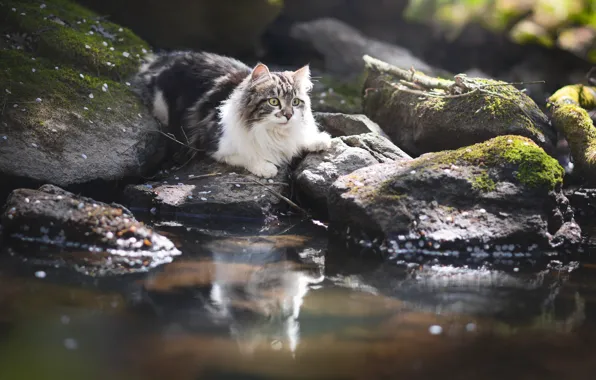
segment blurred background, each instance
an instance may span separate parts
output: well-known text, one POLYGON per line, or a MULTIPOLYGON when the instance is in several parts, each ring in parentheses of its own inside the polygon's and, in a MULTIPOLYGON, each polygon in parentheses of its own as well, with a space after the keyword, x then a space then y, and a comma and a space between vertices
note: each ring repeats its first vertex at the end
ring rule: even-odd
POLYGON ((596 1, 592 0, 222 0, 218 1, 204 0, 80 0, 83 4, 130 28, 157 49, 202 49, 230 55, 249 61, 261 60, 282 65, 296 65, 310 62, 317 69, 344 77, 358 74, 362 52, 373 53, 397 64, 428 71, 432 68, 453 73, 467 72, 471 75, 488 76, 511 81, 545 80, 547 84, 541 87, 532 86, 531 96, 543 103, 546 96, 560 86, 583 79, 596 58, 595 40, 596 32, 596 1))

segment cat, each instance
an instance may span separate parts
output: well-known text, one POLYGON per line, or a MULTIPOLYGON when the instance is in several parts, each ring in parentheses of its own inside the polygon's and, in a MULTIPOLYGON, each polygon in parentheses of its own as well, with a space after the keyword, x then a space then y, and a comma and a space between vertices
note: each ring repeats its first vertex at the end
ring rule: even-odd
POLYGON ((206 52, 179 51, 150 56, 140 68, 135 78, 135 87, 155 117, 182 141, 192 147, 191 157, 199 150, 203 150, 216 161, 243 168, 260 177, 269 178, 276 176, 280 167, 302 152, 324 151, 330 147, 331 137, 328 133, 320 131, 315 121, 311 108, 310 94, 312 87, 309 64, 294 71, 271 71, 264 63, 258 63, 252 68, 233 58, 206 52))

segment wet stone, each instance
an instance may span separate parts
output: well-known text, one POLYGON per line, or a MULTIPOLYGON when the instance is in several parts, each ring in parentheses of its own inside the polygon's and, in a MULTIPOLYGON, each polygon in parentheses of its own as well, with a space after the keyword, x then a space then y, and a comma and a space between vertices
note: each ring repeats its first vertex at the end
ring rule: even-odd
POLYGON ((88 274, 108 274, 147 270, 161 264, 171 262, 173 258, 181 253, 169 239, 155 232, 150 228, 139 222, 123 207, 115 204, 110 205, 87 198, 78 196, 51 185, 45 185, 37 189, 16 189, 10 195, 6 204, 5 210, 0 219, 4 228, 3 233, 8 238, 24 242, 31 242, 60 247, 65 249, 63 258, 76 269, 88 274), (70 251, 78 253, 70 255, 70 251), (79 254, 82 250, 85 254, 79 254))
POLYGON ((287 210, 288 206, 278 195, 289 197, 290 188, 288 176, 283 168, 279 169, 277 176, 270 179, 261 178, 250 174, 242 168, 222 164, 205 159, 196 161, 177 171, 145 184, 128 186, 124 192, 122 202, 129 207, 137 210, 150 212, 157 216, 200 216, 208 218, 240 218, 263 219, 275 214, 280 211, 287 210))

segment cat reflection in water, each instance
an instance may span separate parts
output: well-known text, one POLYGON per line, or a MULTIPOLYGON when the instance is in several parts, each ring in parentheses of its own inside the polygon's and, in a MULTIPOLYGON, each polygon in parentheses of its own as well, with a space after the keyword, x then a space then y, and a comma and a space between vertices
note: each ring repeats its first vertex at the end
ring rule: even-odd
MULTIPOLYGON (((278 261, 248 265, 239 267, 229 262, 230 258, 229 254, 220 254, 214 253, 215 267, 209 309, 212 317, 229 325, 232 337, 237 341, 243 353, 251 353, 264 343, 274 349, 284 349, 294 352, 299 342, 299 326, 298 319, 304 296, 308 293, 310 285, 318 283, 324 279, 319 268, 313 270, 291 261, 278 261)), ((262 255, 258 260, 263 260, 262 255)))
POLYGON ((290 162, 292 158, 305 151, 321 151, 330 148, 331 138, 329 134, 319 131, 311 109, 310 92, 312 88, 309 65, 294 71, 270 71, 266 65, 259 63, 252 69, 236 59, 205 52, 173 52, 150 57, 141 68, 134 81, 134 86, 150 108, 154 116, 181 140, 187 142, 192 148, 188 153, 192 156, 198 149, 205 150, 208 155, 217 161, 244 168, 255 175, 267 178, 276 176, 279 167, 290 162))

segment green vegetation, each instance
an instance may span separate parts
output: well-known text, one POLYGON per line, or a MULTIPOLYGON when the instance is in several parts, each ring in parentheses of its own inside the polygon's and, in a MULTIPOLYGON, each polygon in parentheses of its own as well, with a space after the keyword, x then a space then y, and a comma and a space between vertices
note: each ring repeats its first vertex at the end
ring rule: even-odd
POLYGON ((150 49, 148 45, 129 30, 104 20, 89 10, 69 0, 49 0, 43 3, 45 7, 40 6, 41 2, 33 0, 4 1, 0 7, 0 17, 3 21, 1 29, 3 35, 8 35, 24 50, 30 52, 35 56, 43 56, 57 63, 73 65, 95 75, 105 75, 117 80, 125 77, 138 68, 139 58, 150 49), (19 36, 24 34, 31 36, 20 44, 19 36))
POLYGON ((409 19, 438 25, 448 32, 451 38, 455 38, 464 27, 471 23, 477 23, 497 32, 507 32, 512 40, 521 44, 531 43, 544 45, 548 47, 557 46, 596 63, 596 50, 592 42, 596 37, 596 2, 583 0, 568 0, 546 1, 536 0, 516 1, 468 0, 410 0, 404 15, 409 19))
POLYGON ((489 177, 488 173, 484 173, 482 174, 477 176, 473 178, 472 179, 472 188, 482 192, 490 192, 495 190, 496 188, 496 183, 489 177))
MULTIPOLYGON (((517 166, 515 177, 520 183, 533 188, 542 188, 553 189, 563 182, 564 170, 555 159, 547 154, 530 139, 519 136, 511 135, 507 136, 500 136, 481 143, 451 151, 446 151, 430 154, 413 162, 411 169, 417 170, 444 165, 472 165, 480 167, 503 167, 512 165, 517 166)), ((488 185, 486 181, 481 180, 484 186, 488 185)))
POLYGON ((141 109, 140 101, 122 81, 136 70, 139 64, 136 54, 147 50, 147 45, 128 30, 100 19, 90 11, 67 0, 50 0, 43 3, 26 0, 0 3, 0 17, 5 21, 0 28, 8 38, 8 43, 0 51, 0 106, 3 110, 3 120, 9 123, 11 128, 25 128, 44 142, 58 146, 68 132, 63 128, 53 128, 56 124, 69 126, 75 129, 89 128, 91 124, 99 122, 109 125, 112 120, 121 120, 128 115, 136 115, 141 109), (22 38, 23 34, 31 37, 22 38))

